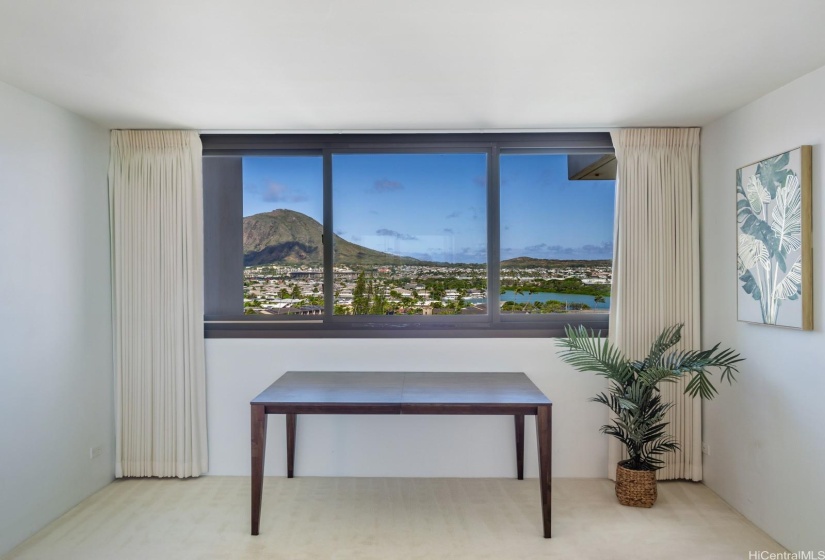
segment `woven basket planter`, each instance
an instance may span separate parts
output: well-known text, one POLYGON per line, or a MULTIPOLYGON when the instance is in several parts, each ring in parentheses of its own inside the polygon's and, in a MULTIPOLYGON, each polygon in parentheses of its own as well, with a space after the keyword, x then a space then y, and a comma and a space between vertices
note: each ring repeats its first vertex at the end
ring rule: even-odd
POLYGON ((617 464, 615 490, 619 503, 626 506, 651 508, 657 499, 657 488, 656 475, 655 471, 643 471, 626 469, 621 462, 617 464))

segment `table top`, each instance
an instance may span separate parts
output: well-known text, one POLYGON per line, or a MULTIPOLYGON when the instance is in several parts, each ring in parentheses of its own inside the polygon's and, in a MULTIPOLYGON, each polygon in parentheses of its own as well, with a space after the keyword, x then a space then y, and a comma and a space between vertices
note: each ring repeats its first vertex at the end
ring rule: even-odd
POLYGON ((548 405, 552 403, 523 372, 371 372, 288 371, 252 400, 251 404, 275 405, 282 404, 339 405, 524 405, 531 406, 548 405))

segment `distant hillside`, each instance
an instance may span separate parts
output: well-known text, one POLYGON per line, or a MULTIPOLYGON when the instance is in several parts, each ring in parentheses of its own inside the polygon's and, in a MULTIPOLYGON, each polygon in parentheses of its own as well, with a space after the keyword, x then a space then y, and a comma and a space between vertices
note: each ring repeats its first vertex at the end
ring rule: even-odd
POLYGON ((545 259, 538 259, 530 257, 519 257, 501 261, 501 268, 558 268, 599 267, 609 267, 613 264, 611 260, 567 260, 545 259))
MULTIPOLYGON (((243 218, 243 234, 244 266, 275 264, 321 266, 323 259, 322 239, 323 227, 319 222, 301 213, 284 209, 279 209, 243 218)), ((401 257, 363 247, 347 241, 335 234, 334 239, 335 264, 356 265, 422 264, 419 260, 407 257, 401 257)))

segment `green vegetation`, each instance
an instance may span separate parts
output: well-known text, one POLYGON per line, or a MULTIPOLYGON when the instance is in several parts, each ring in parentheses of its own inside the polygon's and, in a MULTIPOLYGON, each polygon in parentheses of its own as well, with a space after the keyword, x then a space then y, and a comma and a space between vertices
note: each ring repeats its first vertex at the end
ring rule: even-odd
POLYGON ((391 288, 389 294, 393 301, 386 297, 384 287, 400 287, 398 282, 388 281, 385 285, 382 281, 366 277, 366 272, 362 270, 359 274, 355 283, 351 308, 341 305, 335 305, 335 314, 373 315, 396 314, 422 314, 423 310, 414 306, 418 298, 404 297, 396 290, 391 288))
POLYGON ((550 279, 546 280, 535 280, 527 282, 521 282, 518 280, 502 279, 502 293, 507 290, 513 290, 516 294, 530 293, 546 293, 575 294, 596 296, 602 298, 601 302, 604 302, 604 297, 609 297, 611 293, 611 288, 610 284, 586 284, 578 278, 568 278, 561 280, 550 279))
POLYGON ((419 278, 418 281, 433 295, 433 299, 440 299, 447 290, 463 291, 466 292, 473 289, 482 290, 486 289, 486 271, 484 271, 484 275, 475 277, 468 279, 449 277, 445 278, 439 277, 433 277, 419 278), (436 294, 442 295, 438 298, 436 294))
POLYGON ((540 259, 529 257, 519 257, 501 261, 501 268, 533 268, 548 269, 571 268, 607 268, 611 267, 612 261, 608 260, 569 260, 547 259, 540 259))
POLYGON ((567 303, 554 300, 550 300, 545 302, 533 302, 519 303, 511 301, 505 302, 501 308, 501 312, 512 313, 562 313, 572 311, 579 311, 592 309, 589 305, 582 303, 567 303))

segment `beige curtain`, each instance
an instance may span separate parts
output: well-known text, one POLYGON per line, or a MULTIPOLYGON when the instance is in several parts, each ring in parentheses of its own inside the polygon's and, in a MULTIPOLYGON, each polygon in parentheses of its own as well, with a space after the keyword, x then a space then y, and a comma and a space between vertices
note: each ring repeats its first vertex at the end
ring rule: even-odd
MULTIPOLYGON (((699 129, 687 129, 623 129, 612 134, 618 165, 615 232, 613 290, 611 300, 610 337, 629 357, 638 358, 645 356, 654 338, 665 326, 684 322, 682 348, 697 349, 700 342, 700 320, 698 206, 699 129)), ((668 414, 669 431, 680 442, 681 451, 667 455, 665 467, 658 472, 658 478, 701 480, 701 400, 683 396, 686 380, 678 383, 663 384, 662 391, 666 399, 676 404, 668 414)), ((615 464, 623 458, 621 444, 610 437, 609 474, 615 477, 615 464)))
POLYGON ((112 251, 116 392, 116 477, 193 477, 207 471, 203 321, 202 175, 200 138, 195 131, 112 131, 109 176, 112 251))

